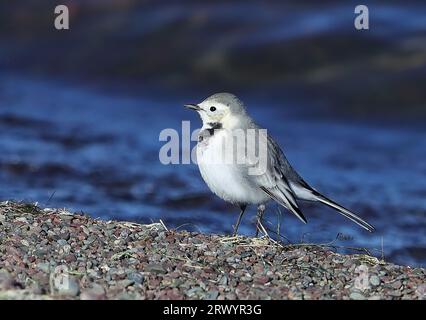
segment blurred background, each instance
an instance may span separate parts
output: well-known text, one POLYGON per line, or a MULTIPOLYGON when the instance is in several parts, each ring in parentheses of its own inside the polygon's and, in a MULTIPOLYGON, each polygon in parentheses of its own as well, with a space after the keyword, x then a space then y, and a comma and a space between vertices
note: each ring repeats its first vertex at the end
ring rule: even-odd
MULTIPOLYGON (((355 30, 354 25, 356 1, 186 1, 184 5, 179 1, 96 0, 53 1, 0 1, 0 199, 38 202, 43 206, 64 207, 105 219, 119 219, 143 222, 163 220, 167 226, 203 232, 230 233, 239 211, 212 195, 202 180, 195 164, 163 166, 158 159, 160 130, 173 127, 180 132, 182 120, 190 120, 192 131, 202 124, 196 115, 182 108, 182 104, 199 102, 212 93, 226 91, 235 93, 244 101, 253 117, 275 137, 294 166, 311 185, 356 212, 377 227, 377 233, 369 234, 331 210, 319 205, 302 204, 308 222, 305 226, 283 209, 281 217, 272 205, 265 215, 273 230, 281 219, 281 233, 292 242, 330 242, 340 233, 335 245, 370 248, 372 253, 389 261, 416 266, 426 266, 426 1, 363 1, 369 8, 370 30, 355 30), (57 31, 54 27, 54 7, 60 4, 68 5, 70 12, 70 30, 57 31)), ((253 235, 255 208, 250 208, 240 229, 242 234, 253 235)))

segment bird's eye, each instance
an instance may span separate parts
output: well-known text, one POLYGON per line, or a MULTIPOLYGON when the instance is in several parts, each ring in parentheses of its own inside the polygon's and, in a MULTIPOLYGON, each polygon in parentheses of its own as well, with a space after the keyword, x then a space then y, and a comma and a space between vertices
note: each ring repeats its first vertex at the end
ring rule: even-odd
POLYGON ((216 111, 216 107, 212 106, 211 108, 210 106, 210 111, 212 112, 216 111))

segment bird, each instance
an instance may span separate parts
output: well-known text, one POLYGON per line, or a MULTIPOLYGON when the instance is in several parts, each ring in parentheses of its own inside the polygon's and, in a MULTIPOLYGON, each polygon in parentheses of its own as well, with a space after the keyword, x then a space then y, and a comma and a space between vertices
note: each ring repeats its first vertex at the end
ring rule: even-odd
POLYGON ((296 171, 288 161, 280 147, 267 131, 256 124, 249 115, 244 104, 236 95, 224 92, 211 95, 199 103, 184 104, 186 108, 196 111, 202 120, 202 126, 199 132, 196 148, 196 161, 202 177, 211 191, 225 201, 238 206, 240 210, 237 221, 233 226, 233 236, 237 235, 239 226, 247 207, 251 205, 257 205, 257 219, 256 236, 259 230, 266 231, 264 227, 260 230, 262 217, 269 202, 275 202, 288 210, 304 223, 308 223, 299 206, 299 201, 319 202, 334 209, 339 213, 371 233, 376 229, 358 215, 322 194, 308 184, 296 171), (254 170, 260 168, 261 157, 255 156, 264 149, 264 170, 254 170), (246 139, 234 139, 243 133, 247 135, 246 139), (248 140, 249 133, 253 133, 257 139, 248 140))

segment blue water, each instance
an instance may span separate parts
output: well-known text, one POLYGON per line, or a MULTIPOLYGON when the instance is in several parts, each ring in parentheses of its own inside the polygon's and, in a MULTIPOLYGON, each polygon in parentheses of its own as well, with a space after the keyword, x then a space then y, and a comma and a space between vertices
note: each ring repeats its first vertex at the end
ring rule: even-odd
MULTIPOLYGON (((200 120, 181 106, 186 102, 197 102, 200 96, 192 91, 182 95, 158 98, 158 92, 138 94, 124 94, 68 82, 19 75, 15 73, 0 75, 0 199, 11 199, 38 202, 43 206, 64 207, 105 219, 118 219, 145 222, 163 220, 166 226, 206 232, 230 233, 238 211, 210 193, 200 176, 196 164, 163 166, 157 156, 163 143, 158 140, 160 131, 168 127, 181 131, 181 121, 190 120, 192 130, 200 127, 200 120)), ((282 209, 281 234, 295 244, 302 241, 319 243, 332 241, 339 232, 348 235, 349 239, 341 239, 335 244, 343 246, 367 247, 375 254, 393 262, 424 267, 426 260, 426 140, 425 129, 419 126, 399 126, 392 124, 353 122, 330 118, 313 118, 306 112, 292 112, 294 100, 265 103, 247 92, 243 97, 251 114, 271 133, 283 148, 292 164, 311 185, 342 204, 358 213, 377 228, 377 233, 370 234, 331 210, 319 205, 303 204, 303 210, 309 222, 306 226, 282 209)), ((255 213, 252 207, 245 217, 239 232, 249 235, 254 233, 253 217, 255 213)), ((270 228, 276 229, 277 209, 271 205, 265 217, 271 222, 270 228)), ((299 109, 310 110, 309 102, 299 109)))

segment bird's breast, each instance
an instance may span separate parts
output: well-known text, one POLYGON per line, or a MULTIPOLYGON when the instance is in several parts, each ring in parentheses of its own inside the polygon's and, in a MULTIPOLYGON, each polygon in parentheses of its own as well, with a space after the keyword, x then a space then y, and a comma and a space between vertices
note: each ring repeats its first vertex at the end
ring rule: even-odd
POLYGON ((228 137, 226 131, 219 130, 215 135, 211 136, 207 139, 204 139, 197 144, 197 160, 200 172, 204 180, 212 192, 226 201, 233 203, 237 203, 256 204, 265 202, 268 198, 263 192, 250 178, 247 167, 243 164, 237 164, 229 155, 225 145, 228 137))

